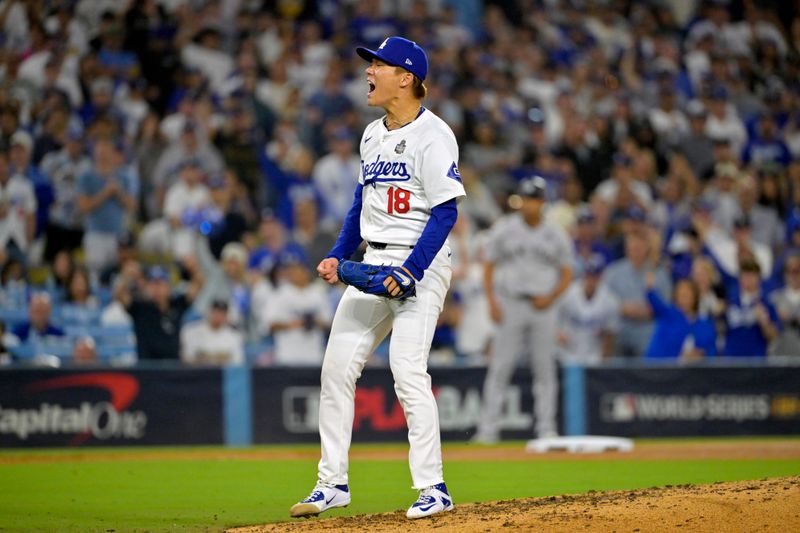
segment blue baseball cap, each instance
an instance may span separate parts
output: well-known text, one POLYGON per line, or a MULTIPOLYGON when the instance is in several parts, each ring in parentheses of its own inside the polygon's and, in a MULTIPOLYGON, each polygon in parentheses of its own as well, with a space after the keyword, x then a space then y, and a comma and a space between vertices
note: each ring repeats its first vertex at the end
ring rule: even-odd
POLYGON ((586 261, 584 268, 584 272, 589 275, 596 275, 602 273, 605 268, 606 264, 605 258, 601 254, 593 253, 586 261))
POLYGON ((576 221, 580 224, 585 223, 589 223, 594 222, 596 218, 591 208, 587 206, 581 206, 576 212, 576 221))
POLYGON ((281 268, 297 265, 308 267, 306 259, 300 254, 296 252, 292 251, 283 251, 278 258, 277 265, 281 268))
POLYGON ((150 268, 147 276, 148 280, 153 281, 169 281, 170 277, 168 271, 164 267, 156 265, 150 268))
POLYGON ((357 47, 356 51, 359 56, 368 61, 378 59, 388 64, 400 67, 412 73, 421 80, 425 80, 428 69, 428 59, 424 50, 413 41, 397 36, 392 36, 383 41, 376 51, 363 47, 357 47))
POLYGON ((544 199, 546 195, 547 182, 542 176, 535 175, 521 180, 517 189, 517 194, 524 197, 531 198, 537 198, 544 199))
POLYGON ((67 139, 75 141, 78 140, 83 140, 84 136, 84 132, 83 127, 75 124, 70 124, 67 130, 67 139))
POLYGON ((728 89, 723 85, 717 85, 711 89, 710 95, 711 99, 720 100, 727 100, 729 96, 728 89))
POLYGON ((630 167, 632 163, 631 159, 628 155, 623 152, 616 152, 613 156, 613 163, 616 165, 626 167, 630 167))
POLYGON ((647 214, 640 206, 634 205, 628 208, 625 213, 625 218, 636 221, 641 222, 647 222, 647 214))
POLYGON ((228 185, 224 177, 220 175, 213 175, 208 177, 207 184, 208 187, 213 190, 225 188, 228 185))

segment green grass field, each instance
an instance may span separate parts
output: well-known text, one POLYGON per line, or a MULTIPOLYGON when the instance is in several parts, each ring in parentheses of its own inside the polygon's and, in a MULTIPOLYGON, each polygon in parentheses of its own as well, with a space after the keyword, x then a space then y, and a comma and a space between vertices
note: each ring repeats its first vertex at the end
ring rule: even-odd
MULTIPOLYGON (((288 520, 288 508, 311 490, 316 474, 316 460, 259 461, 238 459, 192 459, 193 455, 208 454, 209 448, 167 448, 168 453, 185 452, 185 459, 166 461, 146 457, 154 451, 125 449, 126 460, 99 461, 12 463, 1 459, 64 455, 64 451, 0 452, 0 531, 219 531, 225 527, 288 520)), ((800 474, 800 460, 682 460, 660 461, 617 459, 613 461, 560 459, 556 461, 446 461, 446 480, 457 503, 586 492, 590 490, 628 489, 669 484, 702 483, 800 474)), ((356 460, 351 465, 352 506, 327 514, 337 516, 405 509, 415 498, 405 460, 356 460)), ((117 451, 105 449, 92 452, 111 459, 117 451)), ((523 443, 509 443, 502 446, 519 449, 523 443)), ((449 450, 465 445, 448 445, 449 450)))

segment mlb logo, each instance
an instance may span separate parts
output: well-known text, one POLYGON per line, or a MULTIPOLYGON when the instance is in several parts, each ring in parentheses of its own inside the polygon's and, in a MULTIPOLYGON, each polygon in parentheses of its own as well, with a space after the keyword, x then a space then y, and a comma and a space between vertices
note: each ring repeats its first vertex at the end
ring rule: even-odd
POLYGON ((634 394, 626 393, 621 394, 604 394, 600 400, 601 407, 600 409, 603 420, 610 422, 630 422, 636 419, 636 399, 634 394))
POLYGON ((378 48, 379 49, 383 49, 387 43, 388 39, 387 37, 378 48))

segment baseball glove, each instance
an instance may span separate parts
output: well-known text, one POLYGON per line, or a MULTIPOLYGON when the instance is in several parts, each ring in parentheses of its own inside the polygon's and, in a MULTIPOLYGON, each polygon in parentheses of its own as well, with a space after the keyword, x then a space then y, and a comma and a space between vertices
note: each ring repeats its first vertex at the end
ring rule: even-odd
MULTIPOLYGON (((337 268, 338 277, 344 283, 352 286, 365 293, 390 298, 403 300, 416 295, 415 279, 399 266, 386 266, 350 261, 341 261, 337 268), (387 278, 393 279, 397 287, 391 293, 384 283, 387 278)), ((389 283, 390 286, 395 284, 389 283)))

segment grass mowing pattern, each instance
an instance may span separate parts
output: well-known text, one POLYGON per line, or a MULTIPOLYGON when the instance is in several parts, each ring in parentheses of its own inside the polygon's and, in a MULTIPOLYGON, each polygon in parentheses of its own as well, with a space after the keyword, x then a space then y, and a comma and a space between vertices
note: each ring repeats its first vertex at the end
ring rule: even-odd
MULTIPOLYGON (((311 491, 316 474, 316 462, 305 460, 262 461, 242 460, 187 460, 174 461, 135 461, 22 464, 0 464, 0 531, 218 531, 228 526, 288 520, 288 507, 311 491)), ((669 484, 698 483, 800 474, 800 460, 722 460, 618 461, 448 461, 445 465, 446 478, 456 503, 585 492, 589 490, 627 489, 669 484)), ((351 464, 351 489, 355 498, 349 508, 330 512, 331 516, 391 511, 406 508, 415 498, 406 461, 360 460, 351 464)))

